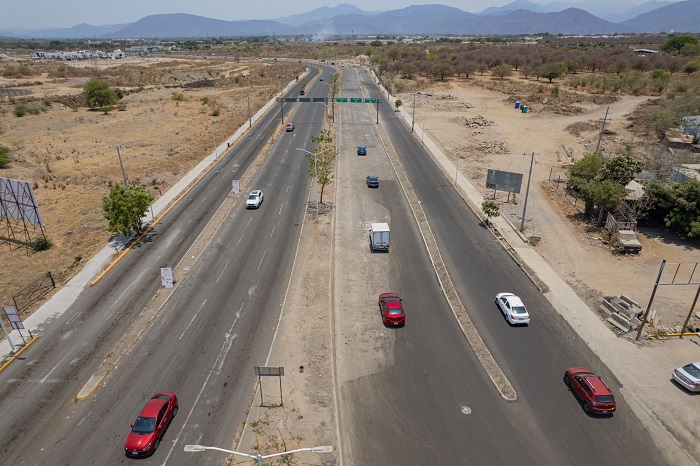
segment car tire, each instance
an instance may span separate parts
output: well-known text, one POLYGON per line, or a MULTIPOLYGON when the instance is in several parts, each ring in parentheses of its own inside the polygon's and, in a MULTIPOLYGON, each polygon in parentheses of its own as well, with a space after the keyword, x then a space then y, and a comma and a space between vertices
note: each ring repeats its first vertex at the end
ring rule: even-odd
POLYGON ((570 386, 570 378, 567 373, 566 375, 565 373, 564 380, 565 384, 568 386, 570 386))
POLYGON ((587 401, 583 403, 583 408, 584 412, 589 413, 590 413, 590 407, 587 401))
POLYGON ((156 439, 154 444, 153 451, 155 452, 158 448, 160 444, 161 440, 159 437, 158 439, 156 439))
POLYGON ((180 406, 176 406, 173 408, 172 417, 175 417, 177 414, 179 407, 180 406))

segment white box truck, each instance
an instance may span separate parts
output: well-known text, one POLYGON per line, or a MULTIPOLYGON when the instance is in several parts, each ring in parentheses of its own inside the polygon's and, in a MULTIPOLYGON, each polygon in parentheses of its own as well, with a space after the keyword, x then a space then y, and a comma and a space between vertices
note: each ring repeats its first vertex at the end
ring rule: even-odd
POLYGON ((382 250, 389 251, 389 246, 390 234, 389 225, 386 223, 371 223, 370 235, 371 245, 372 250, 382 250))

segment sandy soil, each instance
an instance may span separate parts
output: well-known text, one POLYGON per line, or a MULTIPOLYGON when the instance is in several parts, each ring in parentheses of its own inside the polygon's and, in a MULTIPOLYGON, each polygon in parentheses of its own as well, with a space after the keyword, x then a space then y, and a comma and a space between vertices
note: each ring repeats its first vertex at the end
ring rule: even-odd
MULTIPOLYGON (((34 186, 47 237, 54 245, 49 251, 35 253, 14 243, 7 243, 6 229, 0 235, 0 303, 7 306, 21 290, 48 272, 52 274, 58 286, 78 270, 83 262, 104 246, 110 236, 102 211, 102 198, 107 195, 111 184, 123 182, 115 145, 126 145, 120 151, 129 184, 142 183, 147 185, 156 199, 193 167, 227 137, 248 119, 248 97, 252 114, 272 97, 281 87, 303 72, 302 64, 254 61, 236 62, 217 62, 210 60, 135 60, 57 63, 45 61, 29 63, 39 74, 30 78, 12 79, 0 77, 0 86, 30 89, 34 93, 23 98, 0 98, 0 146, 8 147, 15 162, 0 171, 0 176, 31 182, 34 186), (78 106, 84 83, 94 74, 108 77, 113 86, 125 94, 119 103, 125 106, 122 111, 115 109, 108 114, 78 106), (15 116, 14 111, 19 104, 44 107, 38 115, 15 116), (68 77, 58 77, 61 67, 72 67, 68 77), (181 100, 174 100, 173 93, 181 93, 181 100), (214 117, 215 108, 221 113, 214 117)), ((28 306, 20 301, 21 315, 26 317, 49 297, 50 293, 28 306)), ((6 59, 0 61, 0 70, 15 63, 6 59)), ((40 231, 33 231, 32 238, 40 236, 40 231)))

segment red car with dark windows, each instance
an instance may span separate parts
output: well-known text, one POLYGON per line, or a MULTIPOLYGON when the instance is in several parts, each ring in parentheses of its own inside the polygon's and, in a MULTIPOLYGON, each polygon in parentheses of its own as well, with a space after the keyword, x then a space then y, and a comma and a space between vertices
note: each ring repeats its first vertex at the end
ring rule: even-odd
POLYGON ((125 454, 132 457, 152 455, 158 447, 162 438, 170 423, 177 413, 179 407, 177 398, 174 393, 164 392, 159 392, 154 395, 146 404, 134 424, 131 425, 131 431, 128 436, 125 443, 125 454))
POLYGON ((405 325, 405 314, 402 305, 402 301, 398 294, 394 293, 384 293, 379 296, 378 304, 382 315, 383 323, 389 326, 398 326, 405 325))
POLYGON ((564 377, 564 381, 571 389, 582 403, 584 411, 588 413, 609 414, 613 413, 616 409, 616 402, 611 391, 601 378, 587 369, 579 367, 574 367, 566 370, 564 377))

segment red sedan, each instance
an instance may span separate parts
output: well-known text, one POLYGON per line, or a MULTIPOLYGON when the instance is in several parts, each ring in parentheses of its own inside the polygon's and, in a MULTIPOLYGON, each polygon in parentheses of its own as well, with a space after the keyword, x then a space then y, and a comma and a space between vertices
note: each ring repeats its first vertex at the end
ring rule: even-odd
POLYGON ((384 324, 389 326, 399 326, 405 324, 405 314, 402 305, 402 300, 396 293, 384 293, 379 296, 378 304, 382 315, 384 324))
POLYGON ((584 411, 588 413, 608 414, 613 413, 616 409, 616 403, 612 392, 599 376, 595 375, 588 369, 577 367, 566 369, 564 380, 582 403, 584 411))
POLYGON ((178 409, 178 401, 175 393, 159 392, 154 395, 147 403, 136 420, 131 426, 131 431, 128 436, 125 443, 125 452, 127 456, 146 456, 152 454, 158 447, 162 438, 170 423, 177 413, 178 409))

